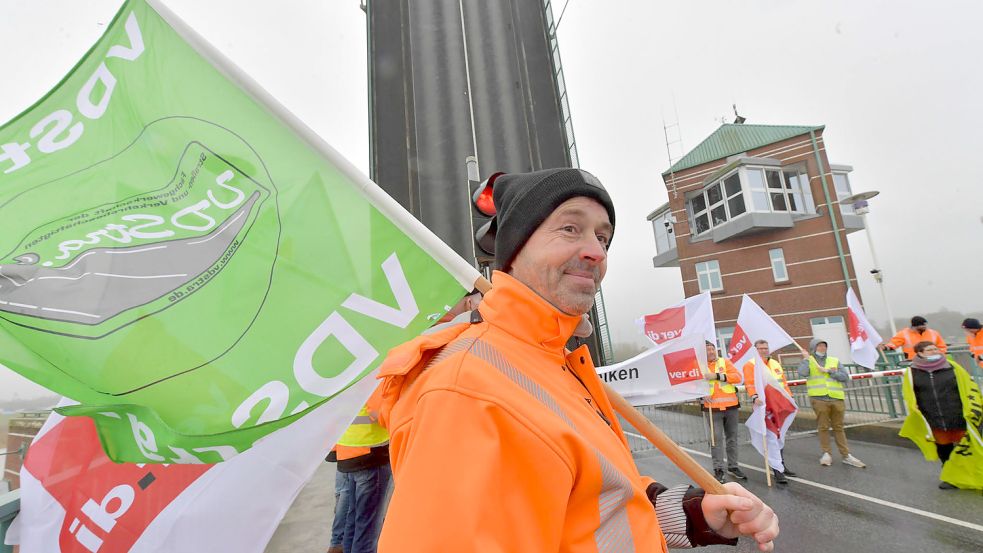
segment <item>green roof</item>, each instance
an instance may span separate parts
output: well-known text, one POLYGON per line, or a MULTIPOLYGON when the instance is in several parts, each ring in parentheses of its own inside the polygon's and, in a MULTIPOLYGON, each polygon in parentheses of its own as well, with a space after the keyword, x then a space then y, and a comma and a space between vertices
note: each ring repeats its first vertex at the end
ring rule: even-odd
POLYGON ((662 174, 667 175, 676 172, 757 148, 809 132, 822 130, 825 126, 795 126, 740 124, 723 124, 713 133, 679 160, 668 170, 662 174))

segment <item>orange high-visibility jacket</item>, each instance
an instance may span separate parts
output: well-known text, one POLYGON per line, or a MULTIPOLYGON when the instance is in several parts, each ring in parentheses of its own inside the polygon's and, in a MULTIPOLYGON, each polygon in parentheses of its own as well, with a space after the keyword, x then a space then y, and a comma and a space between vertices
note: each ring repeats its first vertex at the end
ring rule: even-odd
POLYGON ((704 406, 708 408, 715 408, 719 410, 724 410, 729 407, 738 405, 738 399, 736 390, 733 386, 741 382, 741 376, 730 360, 719 356, 718 358, 709 368, 714 375, 721 374, 725 375, 727 381, 714 380, 710 381, 711 389, 711 394, 708 398, 704 400, 704 406))
MULTIPOLYGON (((743 370, 745 385, 747 393, 749 397, 756 395, 757 391, 755 387, 754 376, 754 367, 756 358, 753 358, 744 365, 743 370)), ((791 392, 786 379, 784 369, 778 361, 770 357, 766 364, 776 378, 781 382, 789 396, 791 397, 791 392)))
POLYGON ((635 551, 666 552, 666 543, 646 489, 654 480, 641 477, 585 346, 567 354, 564 346, 581 318, 565 315, 510 275, 496 271, 493 288, 479 306, 483 323, 457 325, 419 338, 392 350, 381 368, 380 418, 391 434, 390 449, 395 485, 379 544, 379 552, 549 552, 580 553, 635 551))
POLYGON ((946 344, 939 333, 932 329, 927 328, 925 332, 921 333, 909 327, 898 332, 886 345, 893 349, 902 348, 908 359, 912 359, 915 355, 914 346, 921 341, 929 341, 934 343, 940 350, 942 354, 946 354, 947 350, 946 344))
POLYGON ((981 368, 983 365, 983 330, 978 330, 973 337, 967 336, 967 343, 969 344, 970 352, 977 361, 981 368))

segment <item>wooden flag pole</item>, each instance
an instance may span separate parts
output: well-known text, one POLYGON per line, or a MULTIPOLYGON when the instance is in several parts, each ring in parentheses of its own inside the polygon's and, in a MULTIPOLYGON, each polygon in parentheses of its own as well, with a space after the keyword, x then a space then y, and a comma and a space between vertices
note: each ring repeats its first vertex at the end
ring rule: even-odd
POLYGON ((709 417, 710 439, 710 443, 711 447, 715 447, 715 438, 713 418, 713 413, 712 402, 710 408, 708 409, 709 417))
MULTIPOLYGON (((690 478, 695 483, 709 493, 719 495, 728 494, 727 490, 703 467, 684 451, 653 423, 639 412, 618 393, 602 382, 605 392, 615 411, 623 417, 636 429, 690 478)), ((484 294, 492 289, 491 282, 480 276, 475 283, 475 288, 484 294)))
POLYGON ((766 429, 762 439, 763 443, 763 454, 765 462, 765 468, 767 484, 768 487, 772 487, 772 472, 770 466, 768 455, 767 438, 767 434, 768 430, 766 429))
POLYGON ((660 429, 625 400, 622 396, 612 389, 606 383, 602 383, 608 398, 615 410, 688 476, 692 480, 708 493, 720 495, 728 494, 727 490, 710 473, 674 442, 660 429))

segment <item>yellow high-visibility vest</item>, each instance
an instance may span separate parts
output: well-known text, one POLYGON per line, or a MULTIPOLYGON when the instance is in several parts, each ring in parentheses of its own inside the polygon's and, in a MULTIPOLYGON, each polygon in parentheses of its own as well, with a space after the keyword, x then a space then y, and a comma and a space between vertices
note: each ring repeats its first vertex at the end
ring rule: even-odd
POLYGON ((369 448, 384 445, 389 442, 389 434, 387 430, 371 418, 368 408, 363 406, 354 420, 338 441, 338 445, 352 447, 369 448))
MULTIPOLYGON (((827 373, 821 372, 819 365, 813 356, 809 356, 809 361, 810 370, 807 382, 807 390, 809 396, 828 396, 834 399, 845 399, 844 387, 842 383, 834 379, 827 373)), ((825 363, 825 369, 834 369, 838 364, 838 358, 827 356, 825 363)))

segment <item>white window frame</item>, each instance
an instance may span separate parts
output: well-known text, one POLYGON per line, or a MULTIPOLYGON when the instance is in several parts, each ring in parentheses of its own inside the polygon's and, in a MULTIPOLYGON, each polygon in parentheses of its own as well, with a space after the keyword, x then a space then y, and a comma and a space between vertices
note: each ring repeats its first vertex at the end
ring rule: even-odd
MULTIPOLYGON (((833 171, 834 190, 838 202, 852 195, 852 186, 849 177, 848 172, 842 171, 833 171), (838 178, 839 176, 845 184, 846 191, 841 190, 840 182, 838 178)), ((840 212, 843 214, 852 215, 856 213, 852 204, 844 203, 839 203, 840 207, 840 212)))
POLYGON ((708 261, 694 264, 697 276, 697 282, 701 293, 706 291, 715 292, 723 290, 722 277, 718 260, 708 260, 708 261))
POLYGON ((695 237, 711 231, 715 227, 728 222, 744 215, 751 211, 748 207, 748 198, 745 192, 745 183, 738 170, 735 169, 710 183, 697 194, 689 198, 686 203, 691 223, 691 232, 695 237), (725 184, 728 179, 737 174, 741 187, 738 193, 728 195, 725 184), (730 202, 740 196, 744 205, 744 211, 736 216, 731 213, 730 202), (709 197, 709 191, 716 186, 719 187, 721 199, 711 204, 709 197), (707 229, 698 232, 697 219, 701 216, 706 216, 708 223, 707 229), (725 217, 722 221, 713 220, 713 211, 723 206, 725 217), (701 196, 705 205, 703 209, 696 211, 693 200, 701 196))
POLYGON ((769 249, 769 257, 775 283, 789 282, 789 275, 782 248, 769 249))
POLYGON ((657 253, 661 254, 671 250, 676 249, 676 244, 672 222, 672 211, 668 210, 652 220, 657 253))
POLYGON ((720 327, 716 329, 716 339, 718 350, 718 355, 721 357, 727 357, 727 353, 729 350, 729 346, 734 334, 735 327, 720 327))
POLYGON ((742 167, 742 187, 746 189, 749 197, 745 204, 751 206, 751 211, 762 213, 789 213, 794 215, 815 214, 815 206, 807 173, 797 166, 783 167, 775 167, 751 165, 742 167), (779 176, 780 188, 769 187, 768 172, 776 172, 779 176), (786 209, 782 210, 774 208, 773 193, 782 195, 786 209), (760 181, 752 182, 751 171, 756 172, 760 177, 760 181), (766 206, 761 208, 755 200, 757 194, 766 206), (795 209, 789 209, 790 204, 795 202, 795 209), (790 178, 794 173, 795 179, 790 178))

